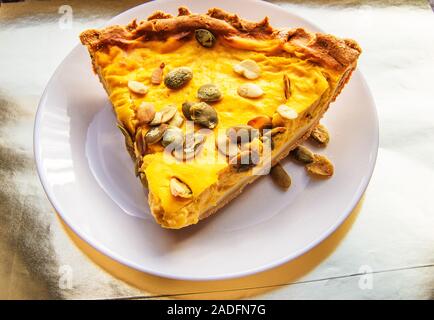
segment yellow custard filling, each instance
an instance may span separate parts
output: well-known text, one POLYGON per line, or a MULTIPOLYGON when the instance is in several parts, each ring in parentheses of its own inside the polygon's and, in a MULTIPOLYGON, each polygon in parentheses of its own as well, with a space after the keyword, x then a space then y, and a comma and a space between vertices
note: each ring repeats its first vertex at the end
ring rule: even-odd
MULTIPOLYGON (((301 115, 320 98, 329 87, 330 75, 326 78, 321 67, 287 52, 276 54, 246 50, 235 48, 219 40, 213 48, 204 48, 194 40, 182 41, 170 39, 164 42, 149 41, 127 51, 115 46, 95 54, 96 65, 108 92, 119 122, 133 134, 137 125, 135 110, 144 101, 153 103, 157 111, 170 104, 176 105, 181 113, 182 102, 197 101, 197 90, 202 85, 212 83, 218 86, 224 97, 212 105, 218 113, 219 122, 214 131, 243 124, 260 115, 274 116, 278 105, 285 104, 296 110, 301 115), (171 90, 162 83, 158 85, 151 84, 150 73, 163 62, 165 73, 177 67, 186 66, 193 70, 193 78, 187 85, 178 90, 171 90), (241 61, 248 59, 254 60, 261 69, 260 78, 253 80, 249 80, 234 72, 233 66, 241 61), (237 88, 244 83, 253 83, 260 86, 265 93, 262 97, 254 99, 243 98, 237 92, 237 88), (138 80, 150 88, 146 95, 138 95, 131 92, 127 86, 129 80, 138 80), (290 79, 291 96, 286 100, 283 92, 284 83, 282 79, 285 73, 290 79)), ((150 192, 159 199, 161 205, 169 218, 209 187, 217 182, 220 172, 228 166, 227 161, 201 161, 201 158, 214 155, 215 146, 213 142, 206 142, 205 147, 198 159, 184 162, 168 161, 163 153, 163 148, 153 147, 152 152, 144 156, 142 168, 145 171, 150 192), (169 182, 173 176, 188 183, 194 196, 189 199, 175 197, 170 193, 169 182)), ((300 116, 291 124, 287 125, 288 129, 294 131, 303 124, 300 116)))

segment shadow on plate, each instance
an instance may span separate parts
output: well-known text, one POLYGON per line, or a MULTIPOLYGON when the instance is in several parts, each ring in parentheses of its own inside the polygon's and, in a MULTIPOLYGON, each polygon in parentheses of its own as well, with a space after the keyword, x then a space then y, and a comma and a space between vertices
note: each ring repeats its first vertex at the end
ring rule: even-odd
POLYGON ((92 247, 80 238, 60 219, 62 225, 73 242, 95 263, 112 275, 144 291, 142 296, 124 297, 134 299, 172 298, 181 299, 236 299, 252 297, 288 285, 296 283, 298 279, 306 275, 314 269, 332 253, 350 230, 356 219, 361 209, 364 197, 362 197, 347 219, 327 238, 318 245, 303 255, 282 265, 269 270, 248 276, 234 279, 211 281, 188 281, 168 279, 141 272, 126 266, 104 255, 92 247))

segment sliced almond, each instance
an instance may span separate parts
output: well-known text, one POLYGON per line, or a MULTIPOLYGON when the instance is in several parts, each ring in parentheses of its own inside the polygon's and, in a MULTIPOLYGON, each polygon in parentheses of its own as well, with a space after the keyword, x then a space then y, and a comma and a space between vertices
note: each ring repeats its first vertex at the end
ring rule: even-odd
POLYGON ((276 110, 277 112, 282 118, 290 120, 296 119, 298 117, 298 113, 292 108, 285 105, 280 105, 276 110))
POLYGON ((136 113, 136 117, 140 125, 141 124, 145 124, 150 122, 154 119, 155 113, 155 109, 153 104, 149 102, 142 102, 137 109, 136 113))
POLYGON ((153 119, 152 120, 149 124, 149 125, 154 126, 159 125, 163 122, 161 121, 162 119, 162 113, 160 112, 156 112, 154 115, 153 119))
POLYGON ((255 84, 249 83, 245 83, 238 87, 237 91, 240 96, 246 98, 257 98, 261 97, 264 93, 264 92, 261 87, 255 84))
POLYGON ((129 82, 128 80, 128 89, 137 94, 144 95, 148 92, 148 87, 142 83, 134 80, 130 80, 129 82))
POLYGON ((237 73, 243 76, 248 79, 252 80, 257 79, 260 75, 260 68, 255 61, 249 59, 241 61, 238 65, 234 65, 233 70, 237 73))
POLYGON ((285 73, 283 76, 284 93, 285 99, 289 99, 289 98, 291 95, 290 79, 289 78, 285 73))
POLYGON ((153 126, 168 122, 169 121, 173 118, 177 111, 176 107, 172 105, 168 105, 159 111, 155 113, 155 115, 153 119, 149 124, 153 126))
POLYGON ((166 64, 162 63, 161 64, 158 68, 154 69, 151 75, 151 83, 157 85, 161 83, 163 78, 163 70, 166 64))
POLYGON ((162 114, 162 118, 161 122, 164 123, 165 123, 172 119, 177 112, 177 110, 176 106, 170 105, 169 105, 165 107, 160 111, 162 114))
POLYGON ((184 183, 178 179, 174 177, 173 176, 170 180, 170 189, 171 193, 174 197, 187 198, 191 198, 193 194, 192 193, 191 189, 184 183))
POLYGON ((181 127, 184 121, 184 119, 180 113, 178 112, 176 112, 172 119, 168 122, 169 125, 177 127, 181 127))

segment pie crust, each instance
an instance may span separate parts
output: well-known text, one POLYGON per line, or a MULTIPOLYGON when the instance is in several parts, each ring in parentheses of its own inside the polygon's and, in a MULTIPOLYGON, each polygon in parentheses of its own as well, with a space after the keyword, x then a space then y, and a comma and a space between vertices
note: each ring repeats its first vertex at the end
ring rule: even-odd
MULTIPOLYGON (((285 157, 292 149, 305 140, 348 81, 356 65, 361 49, 354 40, 337 38, 327 34, 309 32, 301 28, 278 30, 271 27, 267 17, 259 22, 250 22, 217 8, 210 9, 206 14, 192 14, 186 7, 181 7, 176 17, 160 11, 155 12, 147 20, 138 22, 135 20, 126 26, 112 26, 99 30, 86 30, 80 36, 81 42, 88 48, 92 61, 93 69, 97 73, 113 104, 120 124, 126 128, 134 138, 137 128, 134 110, 122 113, 116 108, 117 98, 105 69, 112 61, 102 62, 101 55, 115 48, 125 54, 153 43, 163 44, 162 50, 173 51, 184 45, 192 45, 195 29, 205 29, 211 31, 217 38, 223 47, 242 52, 253 52, 272 57, 284 57, 305 63, 323 76, 327 84, 327 88, 316 96, 312 103, 299 110, 299 117, 305 119, 292 124, 285 121, 283 125, 287 128, 286 132, 278 136, 270 161, 272 166, 285 157)), ((215 182, 204 188, 189 201, 182 200, 175 211, 169 212, 158 192, 157 188, 149 191, 149 203, 153 216, 162 227, 177 229, 196 223, 214 213, 239 194, 245 186, 257 179, 261 175, 253 175, 250 170, 241 172, 234 170, 229 164, 217 172, 218 177, 215 182)), ((175 198, 169 201, 180 202, 175 198)), ((125 65, 126 70, 132 66, 125 65)), ((147 70, 150 75, 152 70, 147 70)))

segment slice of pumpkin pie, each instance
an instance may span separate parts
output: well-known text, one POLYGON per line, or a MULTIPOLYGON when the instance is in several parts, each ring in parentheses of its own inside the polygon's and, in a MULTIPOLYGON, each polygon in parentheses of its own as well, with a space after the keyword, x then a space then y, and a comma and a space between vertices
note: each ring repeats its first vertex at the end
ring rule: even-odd
POLYGON ((244 20, 214 7, 205 14, 192 14, 183 6, 176 17, 157 11, 145 21, 132 21, 128 26, 113 26, 98 30, 85 30, 80 37, 82 43, 88 47, 94 69, 108 94, 118 121, 118 126, 124 135, 127 149, 135 163, 136 173, 149 192, 149 204, 156 221, 163 227, 177 229, 193 224, 215 212, 239 194, 247 184, 252 182, 285 156, 308 136, 350 77, 361 51, 356 42, 320 33, 312 33, 300 28, 281 30, 271 28, 267 18, 257 23, 244 20))

